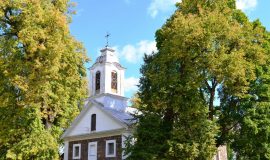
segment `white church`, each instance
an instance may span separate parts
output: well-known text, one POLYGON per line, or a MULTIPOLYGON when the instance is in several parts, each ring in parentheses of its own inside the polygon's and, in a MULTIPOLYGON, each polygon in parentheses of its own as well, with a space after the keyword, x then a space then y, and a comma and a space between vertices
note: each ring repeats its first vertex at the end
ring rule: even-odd
POLYGON ((118 58, 115 54, 113 49, 106 47, 101 50, 101 56, 98 57, 90 69, 90 98, 88 98, 82 111, 65 132, 62 137, 64 140, 64 160, 120 160, 125 158, 122 148, 124 148, 126 137, 132 133, 132 124, 134 124, 134 119, 127 111, 127 102, 128 98, 124 97, 124 76, 125 68, 120 65, 118 58))
MULTIPOLYGON (((97 58, 95 63, 90 68, 90 97, 86 100, 84 108, 68 129, 65 132, 62 136, 65 145, 64 148, 64 160, 123 160, 126 158, 123 150, 125 147, 125 141, 128 136, 132 135, 132 132, 135 121, 133 117, 127 110, 127 102, 128 98, 124 97, 124 76, 125 68, 120 65, 118 58, 111 48, 106 47, 101 50, 101 55, 97 58)), ((227 160, 227 154, 226 145, 218 148, 217 154, 213 158, 213 160, 227 160)))

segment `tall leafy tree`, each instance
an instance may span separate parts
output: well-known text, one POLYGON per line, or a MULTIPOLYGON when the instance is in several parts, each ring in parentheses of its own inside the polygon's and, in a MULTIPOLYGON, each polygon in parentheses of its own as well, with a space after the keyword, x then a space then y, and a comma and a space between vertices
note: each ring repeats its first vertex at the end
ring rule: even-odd
MULTIPOLYGON (((265 41, 265 29, 249 21, 241 11, 236 9, 234 0, 184 0, 176 6, 179 8, 156 34, 157 47, 159 52, 150 56, 146 56, 144 65, 141 70, 142 74, 139 97, 142 101, 138 108, 143 112, 139 117, 138 129, 134 136, 137 140, 135 144, 131 149, 131 158, 142 157, 142 159, 211 159, 215 151, 215 147, 233 141, 232 136, 241 128, 240 123, 236 123, 241 119, 240 114, 244 111, 238 109, 240 106, 238 102, 244 101, 250 98, 249 92, 251 91, 254 83, 258 81, 257 76, 258 66, 262 66, 266 64, 268 59, 268 55, 264 47, 265 41), (144 146, 145 138, 150 145, 144 146), (218 97, 220 100, 220 105, 215 103, 218 97), (220 125, 218 132, 217 125, 220 125), (149 122, 146 120, 149 116, 149 122), (150 129, 151 133, 146 130, 150 129)), ((237 151, 235 147, 234 150, 240 153, 241 148, 237 151)), ((263 125, 267 126, 267 120, 263 125)), ((263 144, 267 149, 267 144, 263 144)))
POLYGON ((73 118, 76 116, 79 111, 78 105, 86 94, 86 72, 84 64, 87 60, 83 46, 71 36, 68 25, 71 19, 71 15, 70 4, 68 0, 13 0, 11 1, 0 1, 0 159, 57 159, 60 140, 60 136, 73 118))
POLYGON ((265 40, 260 42, 263 49, 266 54, 267 58, 266 64, 256 66, 256 76, 255 80, 250 83, 248 92, 244 98, 237 97, 237 96, 228 94, 226 91, 221 94, 221 108, 222 114, 219 119, 220 124, 222 129, 222 133, 219 140, 224 141, 230 142, 232 148, 236 154, 237 159, 243 160, 246 159, 256 159, 265 160, 270 158, 270 114, 269 115, 270 107, 270 103, 269 99, 270 97, 269 74, 270 76, 269 63, 270 43, 269 34, 257 19, 256 21, 251 24, 256 28, 261 28, 264 32, 261 33, 265 40))

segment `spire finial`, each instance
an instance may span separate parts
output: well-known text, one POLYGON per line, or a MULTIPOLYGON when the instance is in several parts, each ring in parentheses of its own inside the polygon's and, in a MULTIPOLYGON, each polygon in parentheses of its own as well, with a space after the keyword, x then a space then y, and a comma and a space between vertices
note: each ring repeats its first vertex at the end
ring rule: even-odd
POLYGON ((106 41, 106 47, 105 45, 106 49, 109 45, 109 41, 110 33, 107 32, 106 37, 105 35, 106 41))

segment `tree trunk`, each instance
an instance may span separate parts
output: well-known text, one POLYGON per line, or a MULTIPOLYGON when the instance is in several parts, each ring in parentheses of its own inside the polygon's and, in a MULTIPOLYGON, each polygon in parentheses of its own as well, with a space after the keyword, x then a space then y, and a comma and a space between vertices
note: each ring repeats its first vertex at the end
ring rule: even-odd
POLYGON ((211 87, 208 82, 209 81, 205 81, 206 85, 210 95, 209 96, 209 114, 208 118, 211 120, 213 120, 214 114, 214 106, 215 94, 217 83, 216 79, 214 77, 211 81, 211 87))
POLYGON ((209 119, 212 120, 213 120, 214 112, 214 106, 213 102, 214 104, 215 92, 215 87, 213 90, 212 88, 210 92, 209 107, 209 119))

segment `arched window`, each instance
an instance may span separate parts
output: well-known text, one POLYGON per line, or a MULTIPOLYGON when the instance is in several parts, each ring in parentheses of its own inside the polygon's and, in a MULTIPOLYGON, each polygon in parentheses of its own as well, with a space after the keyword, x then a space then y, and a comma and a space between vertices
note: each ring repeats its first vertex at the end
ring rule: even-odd
POLYGON ((96 129, 96 114, 92 114, 91 117, 91 131, 95 131, 96 129))
POLYGON ((96 88, 95 86, 96 93, 99 93, 100 91, 100 80, 101 76, 100 71, 97 71, 96 74, 96 81, 95 79, 96 84, 95 82, 96 88))
POLYGON ((111 88, 113 93, 117 93, 117 72, 113 71, 112 73, 111 71, 111 88))

